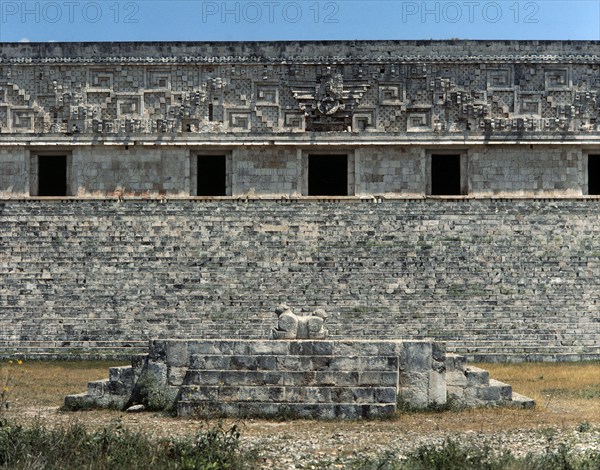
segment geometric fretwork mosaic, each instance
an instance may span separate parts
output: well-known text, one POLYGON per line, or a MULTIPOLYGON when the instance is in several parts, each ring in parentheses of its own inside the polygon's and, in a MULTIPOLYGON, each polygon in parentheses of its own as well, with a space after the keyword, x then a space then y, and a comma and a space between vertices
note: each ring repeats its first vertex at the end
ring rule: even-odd
POLYGON ((572 53, 559 56, 516 54, 510 57, 490 54, 475 59, 470 56, 427 57, 404 54, 402 42, 397 42, 388 56, 335 58, 335 44, 327 50, 331 57, 303 57, 278 61, 264 57, 170 56, 164 61, 149 57, 105 57, 97 61, 92 57, 41 57, 24 62, 18 58, 4 58, 0 64, 0 129, 2 133, 97 134, 209 133, 246 132, 271 133, 288 132, 455 133, 486 134, 500 132, 540 133, 562 131, 586 133, 600 131, 600 60, 597 55, 572 53))

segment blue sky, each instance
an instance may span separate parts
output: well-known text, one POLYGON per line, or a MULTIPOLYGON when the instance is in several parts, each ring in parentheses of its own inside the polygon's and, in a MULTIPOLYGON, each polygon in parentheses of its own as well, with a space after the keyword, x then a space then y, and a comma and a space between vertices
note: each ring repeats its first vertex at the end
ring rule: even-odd
POLYGON ((600 0, 540 0, 532 1, 510 0, 433 0, 370 0, 364 1, 344 0, 56 0, 0 0, 0 41, 173 41, 182 40, 205 41, 248 40, 364 39, 600 39, 600 0))

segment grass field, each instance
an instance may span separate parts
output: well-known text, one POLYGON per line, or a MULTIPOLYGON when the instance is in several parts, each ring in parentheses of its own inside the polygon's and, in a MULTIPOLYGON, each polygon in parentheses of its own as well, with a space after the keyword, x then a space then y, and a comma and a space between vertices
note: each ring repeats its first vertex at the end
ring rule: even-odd
POLYGON ((0 369, 0 377, 6 378, 9 374, 14 382, 14 389, 11 394, 10 402, 13 407, 32 406, 46 407, 61 406, 65 395, 86 392, 86 382, 108 378, 108 368, 117 365, 125 365, 125 363, 117 363, 113 361, 24 361, 21 365, 14 361, 10 363, 5 360, 0 369))
MULTIPOLYGON (((292 468, 283 463, 281 449, 292 448, 289 453, 302 456, 307 463, 313 454, 318 456, 317 463, 297 468, 355 468, 346 462, 363 462, 359 469, 400 468, 397 457, 392 458, 393 464, 381 466, 388 447, 398 449, 437 439, 461 435, 463 440, 487 436, 487 443, 520 435, 527 442, 538 440, 538 447, 549 449, 541 461, 530 467, 518 465, 509 468, 568 468, 548 464, 562 444, 552 436, 586 433, 583 437, 600 435, 600 362, 568 363, 476 364, 489 371, 492 377, 512 385, 515 391, 535 399, 538 405, 532 410, 493 408, 438 412, 403 412, 390 419, 369 421, 245 420, 241 422, 226 420, 224 430, 233 425, 238 426, 246 449, 259 448, 262 461, 255 468, 292 468)), ((171 444, 165 444, 169 450, 177 439, 193 439, 183 450, 193 456, 198 433, 207 423, 173 417, 155 412, 129 413, 113 410, 95 410, 80 412, 60 411, 65 395, 84 392, 88 381, 108 378, 108 367, 121 364, 113 362, 49 362, 27 361, 21 364, 0 362, 0 423, 13 423, 4 428, 0 427, 0 442, 3 430, 15 430, 14 424, 24 426, 15 439, 52 439, 69 443, 73 433, 94 444, 100 437, 122 443, 122 433, 141 433, 142 437, 127 438, 129 453, 140 451, 159 439, 168 439, 171 444), (56 434, 48 434, 48 429, 56 429, 56 434), (93 434, 84 436, 82 429, 93 434)), ((443 466, 438 468, 461 468, 460 463, 469 452, 461 448, 453 448, 451 443, 436 458, 460 462, 454 466, 443 466), (450 457, 442 453, 453 451, 450 457)), ((0 468, 31 468, 25 457, 22 465, 4 466, 0 448, 0 468)), ((40 445, 34 440, 19 451, 25 456, 40 445)), ((581 467, 572 468, 600 468, 597 456, 581 467)), ((97 449, 101 459, 113 458, 102 453, 103 449, 97 449)), ((596 452, 600 451, 600 443, 591 445, 596 452)), ((45 457, 50 461, 54 458, 49 450, 45 457)), ((116 468, 108 465, 88 468, 116 468)), ((204 452, 193 458, 204 458, 204 452)), ((519 446, 528 451, 529 445, 519 446)), ((476 465, 467 468, 483 468, 476 465)))
POLYGON ((480 367, 488 370, 492 377, 496 378, 512 385, 515 390, 536 400, 538 407, 547 407, 554 401, 564 399, 569 400, 596 401, 600 400, 600 362, 583 362, 581 363, 533 363, 511 364, 481 364, 480 367))
MULTIPOLYGON (((539 426, 574 425, 584 421, 600 424, 600 362, 582 362, 575 363, 476 364, 489 371, 492 377, 512 385, 515 391, 535 399, 537 404, 534 410, 488 409, 458 411, 451 413, 430 413, 429 419, 433 419, 437 427, 452 429, 475 428, 479 430, 503 426, 507 428, 539 426)), ((92 361, 55 362, 27 361, 22 364, 8 364, 5 360, 0 369, 0 378, 10 376, 15 385, 8 398, 11 415, 23 411, 27 415, 35 415, 37 410, 46 412, 61 406, 65 395, 84 392, 88 381, 108 378, 108 367, 123 363, 92 361)), ((414 413, 399 414, 397 419, 418 429, 423 412, 416 419, 414 413)), ((93 413, 100 418, 104 413, 107 417, 119 412, 102 411, 93 413)))

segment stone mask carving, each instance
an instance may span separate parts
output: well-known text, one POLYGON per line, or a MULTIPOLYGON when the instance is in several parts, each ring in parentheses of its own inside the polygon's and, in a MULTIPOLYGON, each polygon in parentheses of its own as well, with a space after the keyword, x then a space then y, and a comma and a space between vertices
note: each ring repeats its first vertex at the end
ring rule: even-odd
POLYGON ((342 75, 338 73, 322 79, 319 88, 317 107, 320 113, 327 115, 331 115, 337 112, 343 105, 342 101, 343 95, 343 80, 342 75))
POLYGON ((285 304, 281 304, 276 307, 275 312, 278 317, 278 323, 277 327, 273 329, 273 339, 325 339, 328 335, 328 331, 324 326, 324 322, 329 316, 324 309, 318 309, 307 315, 297 315, 285 304))

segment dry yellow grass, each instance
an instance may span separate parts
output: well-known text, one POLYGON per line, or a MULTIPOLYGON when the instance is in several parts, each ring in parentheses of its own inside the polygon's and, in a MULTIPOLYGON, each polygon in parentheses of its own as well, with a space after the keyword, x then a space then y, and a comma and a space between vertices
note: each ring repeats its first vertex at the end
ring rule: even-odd
POLYGON ((535 399, 539 406, 557 399, 590 400, 594 401, 600 400, 600 362, 583 362, 579 363, 533 363, 511 364, 482 364, 478 366, 487 369, 492 377, 512 385, 515 391, 535 399))
MULTIPOLYGON (((596 425, 600 424, 600 362, 572 363, 477 364, 490 372, 492 377, 512 385, 515 391, 536 399, 538 404, 535 410, 493 409, 483 409, 436 413, 404 413, 391 420, 364 422, 330 422, 296 421, 284 422, 256 420, 248 420, 244 425, 244 434, 262 436, 284 432, 291 435, 309 435, 317 430, 332 432, 341 432, 359 429, 373 434, 394 432, 400 425, 403 430, 426 433, 434 430, 456 432, 464 431, 485 432, 508 430, 575 426, 585 421, 596 425)), ((11 398, 11 415, 21 419, 42 419, 54 424, 78 419, 91 426, 103 426, 115 419, 121 420, 123 425, 167 435, 184 434, 198 429, 192 421, 172 418, 154 413, 132 414, 115 411, 93 411, 77 413, 57 412, 63 401, 65 395, 84 392, 88 381, 108 378, 108 366, 121 364, 110 362, 25 362, 22 366, 24 371, 11 398)))
MULTIPOLYGON (((587 428, 596 434, 600 428, 600 363, 542 364, 477 364, 483 368, 489 370, 494 378, 512 384, 519 393, 535 397, 541 405, 532 410, 494 408, 441 412, 400 413, 391 419, 366 421, 263 420, 253 419, 236 422, 248 447, 258 446, 264 459, 262 468, 289 468, 275 459, 287 456, 285 449, 295 442, 305 443, 299 448, 315 459, 340 457, 347 458, 384 449, 398 449, 433 438, 455 438, 466 444, 483 438, 502 449, 511 445, 528 450, 530 437, 542 447, 556 444, 553 436, 579 436, 593 443, 594 438, 575 430, 587 428)), ((173 418, 161 413, 129 413, 113 410, 94 410, 79 412, 64 412, 59 410, 65 395, 84 392, 88 381, 108 378, 108 366, 120 364, 105 362, 26 362, 17 368, 11 366, 11 373, 19 370, 17 386, 10 397, 11 405, 7 416, 21 424, 40 423, 48 427, 63 426, 76 422, 92 429, 115 426, 142 432, 150 438, 167 437, 192 437, 203 428, 204 423, 188 419, 173 418)), ((9 369, 4 363, 0 363, 0 374, 9 369)), ((225 420, 225 426, 232 424, 233 420, 225 420)))
MULTIPOLYGON (((56 406, 61 406, 66 395, 85 392, 89 381, 104 379, 108 378, 108 368, 117 365, 124 365, 124 363, 117 363, 113 361, 25 361, 17 367, 13 362, 10 368, 11 372, 14 376, 15 388, 12 392, 10 401, 13 406, 19 406, 36 405, 41 407, 56 406)), ((0 367, 0 371, 5 371, 9 368, 6 360, 0 367)))

